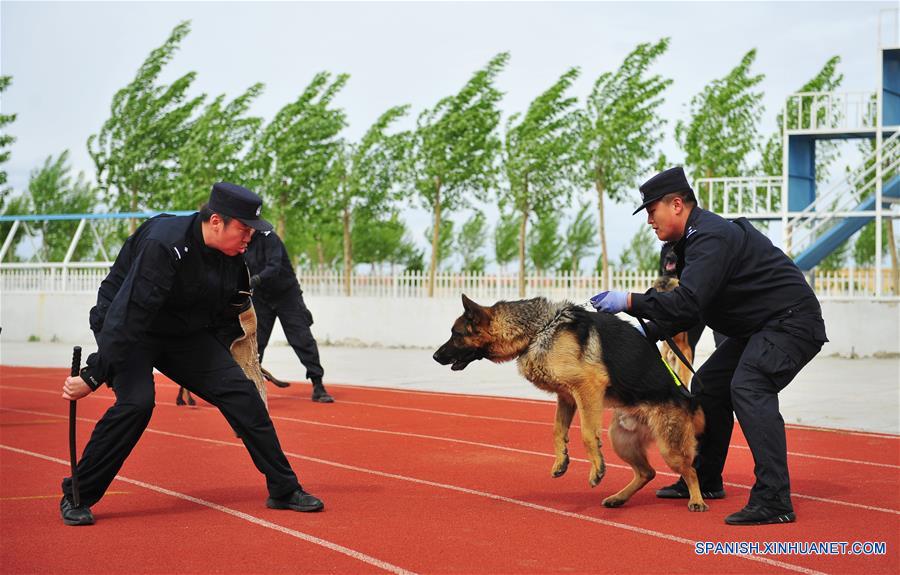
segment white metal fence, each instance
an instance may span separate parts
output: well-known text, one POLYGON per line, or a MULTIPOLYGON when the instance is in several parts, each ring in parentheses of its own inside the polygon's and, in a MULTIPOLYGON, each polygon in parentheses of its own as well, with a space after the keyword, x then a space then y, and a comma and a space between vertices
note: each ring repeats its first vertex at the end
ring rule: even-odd
MULTIPOLYGON (((108 271, 110 262, 85 263, 0 263, 0 293, 95 293, 108 271)), ((471 298, 488 302, 519 299, 517 274, 473 274, 441 273, 436 275, 434 294, 436 298, 455 298, 464 293, 471 298)), ((359 297, 404 298, 425 298, 428 292, 428 275, 422 271, 380 275, 352 274, 350 280, 351 295, 359 297)), ((560 274, 527 274, 526 279, 526 297, 544 296, 552 300, 566 299, 580 303, 602 290, 600 275, 560 274)), ((876 283, 875 270, 866 268, 813 273, 807 277, 819 297, 872 299, 875 295, 876 283)), ((345 292, 343 273, 297 270, 298 277, 305 294, 312 296, 343 296, 345 292)), ((611 289, 644 293, 657 277, 653 272, 613 272, 611 289)), ((883 270, 883 293, 890 299, 897 299, 892 270, 883 270)))

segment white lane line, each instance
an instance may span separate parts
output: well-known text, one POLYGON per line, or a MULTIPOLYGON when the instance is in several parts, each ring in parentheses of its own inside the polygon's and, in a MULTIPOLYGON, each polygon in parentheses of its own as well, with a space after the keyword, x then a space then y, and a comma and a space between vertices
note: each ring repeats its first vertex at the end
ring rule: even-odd
MULTIPOLYGON (((155 492, 201 505, 263 527, 318 545, 360 561, 399 575, 415 575, 415 573, 357 551, 305 533, 279 525, 258 517, 212 502, 198 498, 153 484, 118 475, 114 478, 155 492)), ((13 452, 69 466, 69 461, 46 455, 10 446, 0 444, 0 448, 13 452)))
MULTIPOLYGON (((289 452, 284 453, 289 456, 299 459, 356 472, 438 488, 503 502, 538 511, 589 522, 686 545, 695 548, 696 542, 687 538, 623 523, 562 510, 487 492, 390 473, 335 462, 289 452)), ((407 574, 411 572, 336 544, 267 521, 226 507, 154 485, 120 476, 115 477, 120 480, 155 491, 202 505, 313 543, 318 544, 394 573, 407 574)), ((825 575, 822 572, 757 555, 736 555, 735 557, 810 575, 825 575)), ((161 435, 234 447, 245 447, 240 443, 199 437, 147 428, 146 431, 161 435)), ((1 444, 0 448, 69 466, 69 461, 1 444)))
MULTIPOLYGON (((342 401, 341 403, 423 413, 477 419, 552 427, 553 422, 539 422, 527 420, 465 414, 466 413, 437 411, 433 410, 359 402, 342 401)), ((792 451, 788 451, 788 455, 794 457, 819 460, 839 463, 865 465, 893 469, 900 469, 900 465, 845 458, 840 458, 792 451)), ((7 389, 57 395, 62 395, 55 391, 7 385, 0 385, 0 389, 7 389)), ((747 445, 731 444, 729 448, 750 451, 747 445)), ((269 397, 279 397, 288 398, 293 397, 270 392, 269 397)), ((178 407, 167 403, 160 403, 156 406, 171 407, 178 407)), ((171 384, 156 384, 163 387, 179 387, 171 384)), ((578 423, 573 422, 572 429, 580 429, 578 423)), ((302 420, 296 420, 305 423, 315 424, 317 422, 302 420)), ((101 395, 97 398, 113 397, 101 395)), ((885 436, 885 438, 893 439, 894 438, 885 436)), ((278 417, 273 415, 273 419, 278 417)), ((871 438, 871 434, 866 434, 871 438)))
MULTIPOLYGON (((282 416, 271 416, 272 419, 346 430, 411 438, 459 444, 547 458, 556 458, 553 454, 503 446, 499 445, 437 436, 359 427, 332 424, 282 416)), ((825 498, 795 492, 790 495, 795 498, 891 514, 900 515, 898 510, 833 499, 825 498)), ((66 416, 43 412, 0 407, 0 411, 5 411, 62 418, 66 416)), ((748 490, 753 486, 731 482, 724 482, 725 486, 748 490)), ((658 470, 657 475, 678 478, 680 475, 667 471, 658 470)), ((607 462, 607 466, 627 470, 631 468, 625 465, 607 462)), ((585 458, 570 457, 570 462, 589 463, 585 458)), ((96 423, 94 419, 79 417, 80 422, 96 423)), ((216 409, 211 407, 203 407, 202 410, 212 411, 216 409)), ((154 433, 168 433, 147 428, 154 433)))

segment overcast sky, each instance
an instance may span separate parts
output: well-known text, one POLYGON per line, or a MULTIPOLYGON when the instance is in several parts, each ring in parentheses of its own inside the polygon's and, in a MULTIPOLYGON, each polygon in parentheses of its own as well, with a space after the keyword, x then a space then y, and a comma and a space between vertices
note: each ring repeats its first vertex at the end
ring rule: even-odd
MULTIPOLYGON (((671 46, 653 70, 674 80, 661 113, 669 121, 663 151, 674 164, 684 159, 672 136, 676 120, 685 117, 689 100, 709 82, 726 74, 753 47, 759 51, 752 72, 765 74, 763 135, 774 131, 774 118, 787 96, 813 76, 831 56, 841 56, 842 91, 874 91, 878 86, 878 12, 896 7, 896 2, 627 2, 393 2, 285 2, 263 3, 219 2, 14 2, 3 0, 0 6, 0 70, 14 79, 1 102, 3 113, 19 115, 8 130, 16 139, 5 167, 14 190, 26 189, 29 175, 49 155, 69 149, 75 170, 94 176, 85 143, 107 118, 113 93, 128 83, 150 51, 161 44, 178 21, 191 20, 193 29, 163 76, 167 82, 192 70, 198 73, 193 92, 234 97, 259 80, 267 87, 251 111, 268 120, 306 86, 316 72, 350 73, 350 81, 336 102, 348 112, 347 137, 359 137, 386 108, 403 103, 413 106, 406 127, 424 109, 459 89, 472 73, 500 51, 511 51, 511 61, 498 80, 505 115, 522 110, 569 67, 579 66, 582 74, 573 92, 583 100, 599 73, 615 69, 636 44, 671 37, 671 46)), ((614 259, 643 222, 641 215, 631 217, 632 202, 607 210, 609 251, 614 259)), ((423 233, 430 220, 423 209, 407 209, 406 216, 415 240, 424 246, 423 233)), ((462 221, 465 212, 449 216, 462 221)))

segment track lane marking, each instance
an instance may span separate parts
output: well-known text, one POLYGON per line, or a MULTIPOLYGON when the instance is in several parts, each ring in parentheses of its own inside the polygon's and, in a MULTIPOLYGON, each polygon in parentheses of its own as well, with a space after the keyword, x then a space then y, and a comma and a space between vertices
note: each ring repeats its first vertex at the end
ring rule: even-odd
MULTIPOLYGON (((553 426, 553 422, 540 422, 528 420, 466 414, 462 413, 431 410, 423 408, 414 408, 357 402, 342 401, 342 403, 399 410, 406 410, 423 413, 431 413, 440 415, 514 423, 519 423, 549 427, 553 426)), ((848 464, 865 465, 900 470, 900 465, 862 460, 827 456, 801 452, 787 451, 788 456, 848 464)), ((0 390, 7 389, 57 395, 62 395, 54 391, 7 385, 0 385, 0 390)), ((730 444, 729 449, 739 449, 745 451, 750 451, 749 446, 737 444, 730 444)), ((179 407, 166 403, 157 403, 157 406, 170 407, 179 407)), ((291 397, 270 392, 269 397, 291 397)), ((179 387, 171 384, 156 384, 165 387, 179 387)), ((572 429, 581 429, 577 423, 573 422, 572 429)), ((114 396, 101 395, 96 398, 113 398, 114 396)), ((209 409, 213 406, 195 406, 201 409, 209 409)), ((298 420, 307 423, 313 424, 316 422, 305 420, 298 420)), ((608 432, 608 428, 603 428, 603 432, 608 432)), ((272 416, 273 419, 280 416, 272 416)))
MULTIPOLYGON (((346 470, 357 473, 361 472, 372 475, 456 492, 510 504, 529 509, 606 526, 694 547, 697 542, 684 537, 615 521, 602 519, 587 515, 571 512, 488 492, 418 478, 350 465, 285 451, 285 455, 303 460, 346 470)), ((357 553, 351 550, 304 533, 295 531, 220 505, 147 483, 117 475, 117 479, 221 511, 266 527, 318 544, 334 545, 340 553, 342 548, 351 553, 357 553)), ((754 555, 735 555, 734 557, 809 575, 825 575, 825 573, 794 564, 754 555)), ((160 435, 227 446, 244 448, 242 443, 214 439, 152 429, 148 427, 146 431, 160 435)), ((0 444, 0 448, 62 464, 69 465, 68 461, 54 457, 0 444)), ((391 571, 405 574, 409 571, 391 571)))
MULTIPOLYGON (((555 458, 553 454, 493 444, 446 437, 342 425, 306 420, 284 416, 270 415, 271 419, 360 432, 380 434, 460 444, 547 458, 555 458)), ((825 503, 850 507, 891 514, 900 515, 900 510, 891 509, 793 492, 792 497, 825 503)), ((0 407, 0 411, 7 411, 35 415, 63 418, 67 416, 44 412, 0 407)), ((732 482, 725 481, 725 486, 751 490, 753 486, 732 482)), ((681 476, 670 471, 657 470, 657 475, 668 476, 676 479, 681 476)), ((197 410, 219 413, 217 409, 211 406, 197 406, 197 410)), ((625 465, 607 462, 607 466, 626 470, 632 469, 625 465)), ((590 463, 587 459, 570 457, 570 461, 582 463, 590 463)), ((96 423, 95 419, 79 417, 78 420, 90 423, 96 423)), ((160 431, 153 431, 157 433, 164 433, 160 431)))
MULTIPOLYGON (((323 547, 398 575, 416 575, 415 573, 363 553, 312 535, 307 534, 225 506, 153 484, 118 475, 115 479, 165 495, 191 502, 238 518, 249 522, 323 547)), ((13 452, 68 466, 70 462, 59 458, 6 445, 0 444, 0 448, 13 452)))

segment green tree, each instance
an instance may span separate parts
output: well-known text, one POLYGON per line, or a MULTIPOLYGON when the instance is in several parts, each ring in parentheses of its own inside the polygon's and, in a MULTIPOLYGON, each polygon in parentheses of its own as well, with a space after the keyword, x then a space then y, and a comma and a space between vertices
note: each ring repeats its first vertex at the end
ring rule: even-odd
POLYGON ((506 266, 518 256, 518 238, 519 230, 521 225, 519 221, 520 216, 514 212, 501 213, 500 219, 494 230, 494 249, 495 261, 505 273, 506 266))
POLYGON ((296 100, 283 107, 263 130, 259 139, 250 152, 250 161, 261 193, 266 199, 276 218, 277 233, 286 241, 291 234, 302 232, 315 241, 324 241, 333 221, 339 221, 334 203, 323 193, 334 174, 334 164, 340 149, 339 133, 347 124, 345 111, 332 107, 334 99, 347 82, 349 75, 341 74, 332 79, 328 72, 317 73, 296 100))
POLYGON ((583 185, 593 187, 597 192, 598 230, 600 245, 600 272, 604 290, 609 288, 609 265, 606 240, 604 206, 606 196, 617 202, 633 196, 637 177, 644 172, 654 159, 655 150, 662 137, 662 128, 665 123, 656 112, 663 101, 662 94, 672 81, 657 75, 648 75, 648 69, 668 49, 669 39, 665 38, 654 44, 650 43, 640 44, 629 54, 615 72, 605 72, 599 76, 587 100, 583 135, 579 148, 578 161, 583 185))
POLYGON ((186 140, 177 153, 178 169, 174 184, 173 208, 184 209, 197 209, 207 200, 212 184, 218 181, 227 181, 253 187, 252 175, 244 158, 250 143, 255 139, 262 123, 262 118, 247 116, 250 105, 263 91, 263 84, 257 82, 244 93, 227 104, 223 94, 206 105, 199 117, 192 121, 186 140))
POLYGON ((487 234, 487 228, 486 219, 483 213, 476 211, 462 226, 456 240, 457 250, 463 259, 462 272, 467 273, 484 273, 486 265, 486 258, 481 252, 485 245, 487 234))
POLYGON ((573 164, 578 141, 576 99, 565 95, 579 74, 578 69, 572 68, 565 72, 555 83, 532 102, 524 115, 514 114, 508 119, 503 150, 503 170, 508 186, 502 196, 502 203, 510 202, 519 215, 519 297, 525 297, 525 271, 527 222, 533 212, 549 212, 558 206, 561 200, 567 202, 571 195, 574 177, 573 164))
POLYGON ((564 252, 563 240, 559 235, 559 227, 560 219, 557 211, 548 210, 537 214, 537 221, 528 234, 528 248, 529 258, 538 274, 542 274, 557 269, 561 262, 564 252))
POLYGON ((597 246, 596 239, 596 227, 591 217, 588 213, 589 204, 583 204, 566 230, 564 249, 568 263, 567 269, 576 275, 579 271, 580 262, 587 252, 597 246))
POLYGON ((353 254, 353 236, 351 232, 351 223, 359 220, 360 213, 366 219, 378 218, 384 215, 398 195, 397 183, 401 180, 400 173, 409 143, 409 134, 405 132, 389 135, 387 131, 390 125, 407 113, 409 106, 399 106, 391 108, 379 117, 357 144, 342 141, 334 163, 329 189, 333 191, 334 202, 341 218, 343 230, 344 295, 351 295, 350 275, 355 260, 353 254))
MULTIPOLYGON (((715 79, 690 101, 689 121, 678 120, 675 129, 675 136, 680 147, 686 154, 686 163, 690 179, 695 182, 700 178, 745 176, 749 173, 748 157, 757 148, 758 126, 763 111, 762 102, 763 93, 754 91, 764 78, 763 74, 751 75, 750 70, 756 58, 756 50, 752 49, 743 56, 740 63, 723 78, 715 79)), ((713 206, 705 206, 709 210, 722 211, 725 198, 718 196, 713 199, 713 206)))
POLYGON ((383 263, 399 263, 403 258, 405 248, 404 244, 407 228, 396 212, 385 218, 359 217, 352 227, 353 242, 357 247, 354 263, 369 263, 372 267, 373 271, 383 263))
MULTIPOLYGON (((190 138, 191 128, 190 119, 195 109, 202 103, 203 97, 187 98, 187 92, 196 76, 196 72, 189 72, 168 85, 158 84, 162 70, 171 60, 181 41, 190 31, 189 22, 183 22, 176 26, 164 44, 152 52, 140 67, 134 79, 114 95, 110 115, 98 134, 90 136, 87 143, 89 152, 95 164, 98 181, 107 205, 120 211, 136 211, 148 209, 172 209, 173 181, 178 171, 178 152, 190 138)), ((130 231, 134 231, 136 221, 130 220, 130 231)))
POLYGON ((418 118, 414 134, 408 171, 412 186, 424 205, 432 214, 432 230, 428 296, 433 297, 436 266, 443 258, 441 252, 442 212, 455 210, 462 203, 466 193, 471 192, 477 199, 482 199, 495 180, 495 162, 500 146, 496 130, 501 115, 497 105, 503 95, 493 85, 496 76, 502 71, 509 59, 509 53, 501 53, 473 75, 458 93, 444 98, 433 107, 422 112, 418 118))
MULTIPOLYGON (((51 155, 46 159, 42 167, 31 172, 28 191, 31 211, 41 214, 86 213, 91 211, 94 193, 91 186, 82 173, 73 181, 68 163, 69 153, 66 149, 55 161, 51 155)), ((37 222, 31 230, 41 235, 41 246, 37 255, 41 261, 56 262, 63 261, 79 223, 73 220, 37 222)), ((81 259, 91 253, 92 242, 85 242, 83 235, 72 257, 73 262, 81 259)))
POLYGON ((642 225, 638 231, 632 238, 620 256, 620 268, 623 269, 639 271, 654 271, 658 269, 659 264, 660 244, 649 226, 642 225))
MULTIPOLYGON (((438 240, 437 250, 432 250, 432 256, 440 258, 436 261, 429 262, 429 270, 437 270, 440 264, 448 260, 453 256, 454 235, 454 222, 448 219, 442 222, 438 240)), ((429 241, 433 239, 435 235, 431 226, 425 231, 425 238, 429 241)))
MULTIPOLYGON (((17 114, 4 114, 0 113, 0 129, 2 129, 2 133, 0 133, 0 167, 10 159, 10 152, 9 147, 15 142, 15 138, 7 132, 7 126, 15 121, 17 114)), ((6 189, 7 177, 6 170, 0 169, 0 207, 4 207, 4 201, 6 194, 10 190, 6 189)), ((2 95, 11 84, 12 80, 12 76, 0 76, 0 95, 2 95)))

